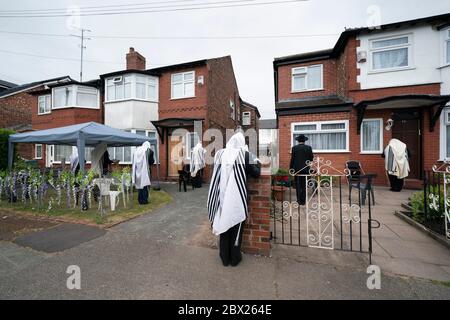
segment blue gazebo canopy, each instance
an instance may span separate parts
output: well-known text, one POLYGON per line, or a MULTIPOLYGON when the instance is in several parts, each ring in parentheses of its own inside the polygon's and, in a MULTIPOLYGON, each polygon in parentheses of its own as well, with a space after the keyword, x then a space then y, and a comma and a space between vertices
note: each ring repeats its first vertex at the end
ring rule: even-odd
POLYGON ((78 146, 80 169, 84 171, 84 151, 86 146, 90 147, 94 147, 101 143, 106 143, 108 147, 137 146, 142 145, 145 141, 156 142, 148 137, 124 131, 94 122, 88 122, 74 125, 44 130, 35 131, 11 135, 9 138, 8 161, 9 168, 12 169, 13 159, 13 143, 34 143, 56 145, 78 146))

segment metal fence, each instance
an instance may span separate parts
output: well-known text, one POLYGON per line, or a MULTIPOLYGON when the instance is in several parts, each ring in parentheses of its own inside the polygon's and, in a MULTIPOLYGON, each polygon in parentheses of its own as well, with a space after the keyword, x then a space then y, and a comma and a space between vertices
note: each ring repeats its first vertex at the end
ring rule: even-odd
POLYGON ((372 184, 373 176, 352 176, 347 170, 339 171, 332 167, 330 162, 321 158, 317 158, 309 164, 308 174, 290 172, 289 176, 272 176, 272 192, 271 227, 272 239, 275 243, 294 246, 302 246, 324 249, 368 253, 371 260, 372 246, 372 229, 379 227, 379 223, 372 218, 372 207, 375 201, 372 184), (296 190, 301 190, 302 186, 307 191, 304 197, 296 190))

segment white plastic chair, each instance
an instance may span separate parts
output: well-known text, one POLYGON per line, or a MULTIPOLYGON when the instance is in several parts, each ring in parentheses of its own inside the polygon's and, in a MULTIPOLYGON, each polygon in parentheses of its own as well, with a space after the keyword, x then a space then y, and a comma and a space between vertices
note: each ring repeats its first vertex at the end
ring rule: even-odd
POLYGON ((113 181, 112 179, 104 178, 98 178, 93 180, 93 183, 98 186, 98 187, 100 191, 99 207, 99 211, 102 211, 102 201, 107 201, 106 197, 110 197, 110 188, 113 181))

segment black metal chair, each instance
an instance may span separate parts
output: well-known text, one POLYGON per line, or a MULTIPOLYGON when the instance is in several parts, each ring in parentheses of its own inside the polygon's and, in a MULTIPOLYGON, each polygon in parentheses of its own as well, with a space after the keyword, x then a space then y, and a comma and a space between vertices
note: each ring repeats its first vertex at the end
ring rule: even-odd
POLYGON ((351 197, 353 188, 357 189, 361 195, 361 203, 364 207, 368 193, 370 191, 373 202, 374 207, 375 205, 375 197, 374 193, 373 180, 377 175, 366 175, 359 161, 347 161, 346 166, 349 172, 349 176, 347 177, 349 186, 349 200, 351 204, 351 197))
POLYGON ((193 185, 192 186, 194 190, 194 186, 192 182, 192 178, 190 173, 190 169, 189 165, 185 165, 182 170, 178 170, 179 178, 179 182, 178 180, 179 186, 179 192, 181 192, 181 188, 183 185, 184 192, 187 192, 187 185, 189 184, 193 185))

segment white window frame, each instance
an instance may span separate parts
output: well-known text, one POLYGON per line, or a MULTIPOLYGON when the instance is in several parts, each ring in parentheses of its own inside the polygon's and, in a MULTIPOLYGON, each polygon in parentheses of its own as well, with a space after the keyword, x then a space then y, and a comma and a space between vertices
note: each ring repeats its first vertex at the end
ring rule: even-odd
POLYGON ((250 126, 251 124, 251 112, 249 111, 247 111, 242 113, 242 125, 245 126, 250 126), (247 120, 248 120, 248 122, 244 121, 247 120))
POLYGON ((384 122, 382 118, 368 118, 363 120, 361 124, 360 145, 360 154, 375 155, 384 153, 383 152, 383 145, 384 141, 383 137, 384 131, 384 127, 383 129, 384 122), (364 135, 363 126, 364 122, 368 122, 370 121, 378 121, 380 124, 380 137, 379 146, 380 146, 379 150, 373 151, 365 151, 363 148, 364 135))
POLYGON ((440 160, 438 161, 446 161, 450 160, 450 156, 447 156, 447 141, 450 137, 447 136, 447 126, 450 126, 450 104, 448 104, 442 113, 441 119, 440 148, 440 160))
POLYGON ((190 98, 195 98, 196 94, 196 87, 195 83, 196 77, 195 70, 190 71, 171 74, 171 99, 174 100, 190 98), (173 91, 174 84, 183 84, 183 91, 184 89, 184 85, 192 82, 194 90, 193 91, 192 95, 184 95, 180 97, 175 97, 174 94, 174 89, 173 91), (184 80, 186 74, 192 74, 192 80, 184 80), (182 80, 180 81, 174 82, 174 77, 180 75, 181 75, 182 80))
MULTIPOLYGON (((43 115, 50 114, 52 109, 52 99, 51 94, 46 94, 48 95, 42 95, 38 97, 38 115, 43 115), (41 99, 43 99, 45 104, 46 104, 48 100, 48 111, 42 112, 41 114, 40 109, 40 107, 41 99)), ((44 109, 47 110, 47 106, 46 105, 44 109)))
POLYGON ((236 110, 234 102, 231 98, 229 101, 230 110, 231 108, 230 116, 232 120, 235 120, 236 110))
POLYGON ((197 132, 188 132, 187 134, 186 132, 185 141, 186 159, 189 160, 191 159, 190 155, 191 151, 190 153, 191 148, 195 147, 195 144, 194 146, 190 146, 190 136, 192 135, 196 135, 198 137, 198 141, 200 141, 200 137, 199 137, 197 132))
POLYGON ((444 56, 443 58, 444 64, 442 65, 446 66, 450 66, 450 60, 446 60, 449 59, 450 59, 449 53, 450 35, 450 28, 446 28, 444 34, 444 56))
POLYGON ((403 34, 395 35, 387 37, 381 37, 369 39, 369 53, 370 73, 380 73, 398 71, 413 69, 414 68, 413 53, 413 36, 410 32, 409 34, 403 34), (373 57, 374 53, 384 52, 389 51, 400 49, 404 49, 404 48, 408 49, 408 66, 398 67, 379 69, 374 69, 374 59, 373 57), (377 48, 373 48, 373 43, 376 42, 397 39, 406 37, 408 38, 408 43, 399 45, 394 45, 385 47, 377 48))
POLYGON ((291 123, 291 148, 294 147, 294 134, 303 134, 307 136, 308 134, 321 133, 339 133, 346 132, 346 150, 313 150, 313 152, 318 154, 341 153, 350 153, 349 144, 349 120, 334 120, 332 121, 328 121, 306 122, 299 122, 291 123), (322 125, 333 124, 341 124, 344 123, 345 127, 344 129, 322 130, 321 127, 322 125), (293 129, 298 125, 316 125, 316 130, 304 131, 297 131, 293 129))
POLYGON ((319 91, 324 90, 324 76, 323 72, 324 68, 323 64, 319 64, 315 65, 305 66, 300 67, 296 67, 291 69, 291 92, 294 93, 313 91, 319 91), (310 68, 314 68, 316 67, 320 67, 320 87, 316 88, 308 88, 308 71, 310 68), (303 74, 305 75, 305 89, 295 89, 294 84, 294 77, 303 74))
POLYGON ((43 159, 43 145, 41 144, 35 144, 35 154, 34 159, 41 160, 43 159), (41 155, 39 157, 37 151, 39 146, 41 149, 41 153, 40 151, 41 155))
MULTIPOLYGON (((158 137, 156 130, 146 129, 128 129, 125 131, 133 133, 137 134, 135 133, 138 131, 145 131, 147 137, 148 137, 150 132, 155 133, 156 141, 157 141, 156 146, 158 158, 155 158, 155 164, 159 164, 160 150, 159 148, 158 137)), ((116 148, 121 148, 123 149, 127 147, 112 147, 114 151, 114 153, 110 154, 110 159, 114 159, 119 160, 119 165, 128 165, 132 164, 132 159, 133 155, 136 150, 137 147, 131 147, 131 160, 130 162, 126 161, 122 161, 119 159, 115 159, 116 148)))
POLYGON ((63 86, 57 87, 52 89, 52 110, 64 109, 69 108, 77 108, 96 109, 100 109, 100 97, 99 90, 96 88, 88 86, 76 85, 66 85, 68 86, 63 86), (97 104, 95 107, 83 106, 78 106, 76 102, 77 100, 77 96, 78 88, 94 90, 96 91, 97 96, 96 100, 97 104), (72 87, 72 104, 67 106, 55 107, 55 102, 54 104, 55 96, 55 91, 62 90, 60 89, 70 88, 68 87, 72 87))
MULTIPOLYGON (((133 100, 149 102, 158 102, 159 97, 158 86, 158 78, 149 75, 143 74, 129 73, 131 74, 124 74, 120 76, 116 76, 110 77, 105 79, 104 83, 105 95, 105 103, 117 102, 133 100), (118 99, 115 98, 113 99, 109 96, 108 91, 108 82, 121 77, 120 83, 122 86, 122 98, 118 99), (137 97, 137 77, 146 77, 145 88, 145 98, 143 99, 137 97), (131 77, 131 82, 130 97, 125 97, 125 77, 131 77), (154 95, 152 98, 149 87, 154 88, 154 95)), ((115 89, 116 84, 114 82, 112 86, 115 89)))

